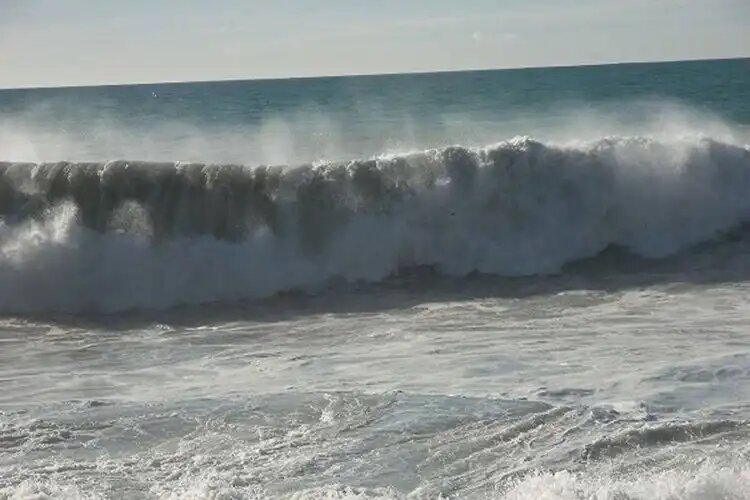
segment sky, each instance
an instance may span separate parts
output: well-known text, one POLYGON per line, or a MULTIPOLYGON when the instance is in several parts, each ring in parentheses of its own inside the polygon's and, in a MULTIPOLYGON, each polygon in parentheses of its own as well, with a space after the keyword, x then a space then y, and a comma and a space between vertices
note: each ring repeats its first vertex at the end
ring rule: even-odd
POLYGON ((675 60, 750 56, 750 0, 0 0, 0 88, 170 81, 267 78, 589 64, 612 62, 675 60))

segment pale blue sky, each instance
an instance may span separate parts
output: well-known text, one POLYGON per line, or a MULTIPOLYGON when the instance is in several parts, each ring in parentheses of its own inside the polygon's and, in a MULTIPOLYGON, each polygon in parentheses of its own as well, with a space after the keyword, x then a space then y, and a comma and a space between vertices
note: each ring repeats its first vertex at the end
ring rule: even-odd
POLYGON ((254 78, 583 64, 593 63, 750 56, 750 0, 289 0, 0 0, 0 87, 45 86, 134 82, 254 78))

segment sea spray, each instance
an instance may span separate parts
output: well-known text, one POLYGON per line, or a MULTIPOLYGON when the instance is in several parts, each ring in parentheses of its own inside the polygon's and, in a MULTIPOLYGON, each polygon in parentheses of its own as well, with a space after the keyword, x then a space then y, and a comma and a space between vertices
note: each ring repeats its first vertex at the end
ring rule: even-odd
POLYGON ((613 137, 577 146, 557 146, 522 137, 483 148, 453 147, 314 166, 266 167, 115 161, 99 163, 0 164, 0 282, 0 310, 113 310, 264 297, 281 291, 321 287, 332 279, 378 281, 409 267, 428 266, 448 275, 460 276, 475 272, 507 276, 554 273, 567 263, 595 255, 613 244, 645 257, 664 257, 750 221, 750 152, 747 147, 715 141, 710 138, 666 141, 636 137, 613 137))

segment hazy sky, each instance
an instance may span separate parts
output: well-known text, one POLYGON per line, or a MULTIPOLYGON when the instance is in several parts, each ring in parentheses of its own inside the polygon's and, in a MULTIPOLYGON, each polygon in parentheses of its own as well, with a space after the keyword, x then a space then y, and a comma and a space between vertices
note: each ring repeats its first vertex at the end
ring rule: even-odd
POLYGON ((249 78, 579 64, 587 63, 750 56, 750 0, 0 0, 0 87, 41 86, 133 82, 249 78))

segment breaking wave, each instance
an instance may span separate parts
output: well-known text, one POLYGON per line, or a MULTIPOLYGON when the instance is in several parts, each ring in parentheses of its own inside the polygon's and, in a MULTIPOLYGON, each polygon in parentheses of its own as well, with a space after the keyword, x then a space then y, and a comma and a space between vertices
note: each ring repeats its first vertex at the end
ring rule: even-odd
POLYGON ((750 221, 750 146, 703 138, 664 140, 639 137, 612 137, 584 144, 556 145, 520 138, 483 148, 451 147, 368 159, 291 167, 279 167, 114 161, 103 163, 0 163, 0 311, 111 311, 262 297, 283 291, 319 287, 335 279, 377 281, 410 267, 429 266, 444 274, 461 276, 474 272, 511 276, 553 273, 569 262, 593 256, 614 244, 645 257, 664 257, 750 221))

